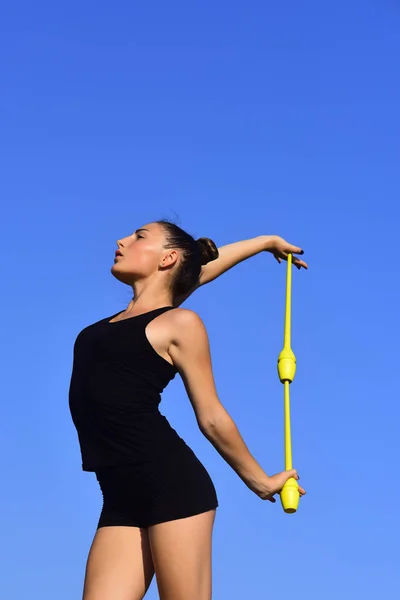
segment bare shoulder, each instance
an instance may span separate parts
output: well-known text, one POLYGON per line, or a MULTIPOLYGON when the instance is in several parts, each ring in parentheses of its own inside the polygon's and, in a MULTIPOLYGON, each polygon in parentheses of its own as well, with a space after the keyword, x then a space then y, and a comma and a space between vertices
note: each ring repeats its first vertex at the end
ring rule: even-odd
POLYGON ((173 331, 173 341, 183 341, 189 339, 193 339, 193 336, 205 335, 206 332, 204 324, 200 316, 195 312, 191 310, 182 308, 177 308, 168 312, 169 322, 173 331))
POLYGON ((167 313, 170 317, 172 321, 178 325, 189 325, 187 326, 198 324, 202 324, 202 321, 199 315, 195 312, 189 309, 181 308, 175 308, 167 313))

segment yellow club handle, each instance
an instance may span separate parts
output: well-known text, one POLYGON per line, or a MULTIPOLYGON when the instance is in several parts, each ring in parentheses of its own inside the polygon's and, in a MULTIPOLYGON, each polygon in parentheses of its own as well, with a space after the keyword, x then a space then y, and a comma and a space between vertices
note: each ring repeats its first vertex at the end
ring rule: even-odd
MULTIPOLYGON (((293 469, 292 460, 291 426, 290 415, 290 385, 294 379, 296 371, 296 359, 291 347, 291 298, 292 276, 292 254, 288 254, 286 286, 286 301, 284 331, 284 346, 278 358, 278 373, 280 380, 284 385, 284 428, 285 450, 285 470, 289 470, 293 469)), ((285 512, 290 514, 296 512, 299 504, 299 494, 297 481, 291 477, 285 484, 281 491, 280 495, 282 506, 285 512)))

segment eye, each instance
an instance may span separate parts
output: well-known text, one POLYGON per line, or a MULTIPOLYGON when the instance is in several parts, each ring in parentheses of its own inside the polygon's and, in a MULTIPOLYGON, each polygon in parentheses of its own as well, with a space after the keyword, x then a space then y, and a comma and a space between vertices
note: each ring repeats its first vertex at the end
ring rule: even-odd
POLYGON ((137 235, 137 238, 144 238, 144 236, 139 234, 135 234, 137 235))

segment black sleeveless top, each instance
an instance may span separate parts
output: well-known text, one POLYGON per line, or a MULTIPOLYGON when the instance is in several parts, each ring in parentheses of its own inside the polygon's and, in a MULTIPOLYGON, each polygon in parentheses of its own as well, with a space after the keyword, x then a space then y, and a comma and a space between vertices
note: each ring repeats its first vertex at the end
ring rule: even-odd
POLYGON ((69 405, 72 418, 78 434, 84 471, 94 471, 104 467, 125 463, 144 464, 177 449, 184 443, 159 410, 162 391, 175 376, 176 369, 156 352, 149 342, 145 333, 146 326, 157 316, 174 307, 164 307, 133 317, 111 323, 109 322, 116 314, 84 328, 77 337, 74 345, 73 366, 69 392, 69 405))

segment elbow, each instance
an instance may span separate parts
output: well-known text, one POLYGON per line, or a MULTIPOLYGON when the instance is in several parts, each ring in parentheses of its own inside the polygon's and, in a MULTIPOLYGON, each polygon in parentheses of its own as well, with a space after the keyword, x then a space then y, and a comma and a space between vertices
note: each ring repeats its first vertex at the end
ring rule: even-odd
POLYGON ((198 420, 199 429, 206 438, 211 439, 217 439, 219 430, 226 428, 227 425, 233 421, 227 412, 223 407, 219 407, 218 410, 213 411, 209 413, 202 415, 198 420))
POLYGON ((198 420, 198 425, 201 432, 207 439, 214 438, 215 436, 216 428, 214 423, 213 422, 206 419, 200 419, 202 420, 198 420))

